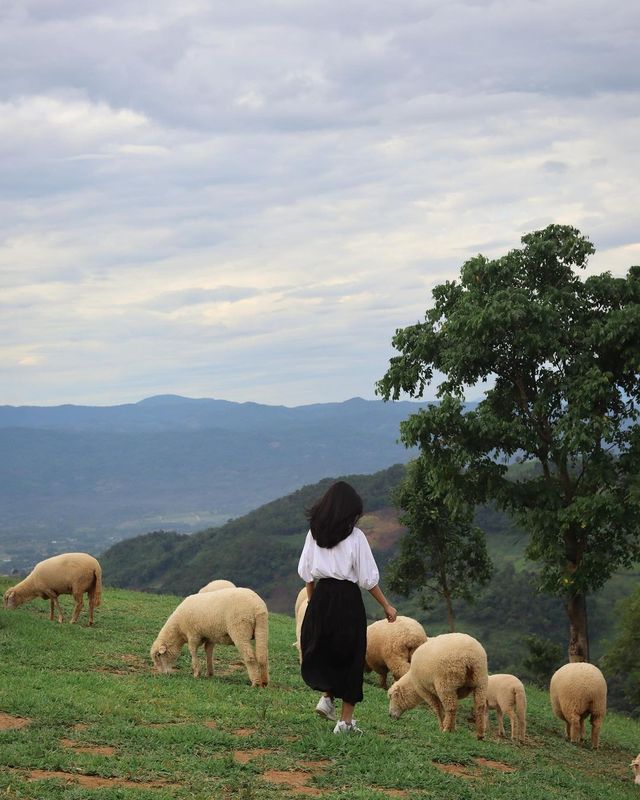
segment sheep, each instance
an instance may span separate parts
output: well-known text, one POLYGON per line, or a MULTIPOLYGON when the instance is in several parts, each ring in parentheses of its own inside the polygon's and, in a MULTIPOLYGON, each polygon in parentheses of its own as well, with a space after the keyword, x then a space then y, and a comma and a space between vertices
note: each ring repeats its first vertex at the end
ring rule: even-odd
POLYGON ((509 717, 511 724, 511 738, 524 742, 526 734, 526 712, 527 702, 525 690, 521 681, 515 676, 507 674, 495 674, 488 677, 486 709, 486 727, 488 731, 488 718, 490 709, 496 709, 499 736, 505 737, 505 730, 502 716, 506 713, 509 717))
POLYGON ((222 579, 218 579, 210 582, 200 589, 198 593, 204 593, 208 592, 217 591, 221 589, 232 588, 237 588, 234 583, 228 580, 222 579))
POLYGON ((606 681, 601 671, 593 665, 585 662, 572 662, 561 667, 553 674, 550 684, 550 700, 553 714, 565 722, 566 737, 573 743, 580 743, 584 737, 584 720, 590 715, 591 727, 591 742, 594 749, 598 749, 600 729, 606 713, 607 689, 606 681))
POLYGON ((58 599, 60 594, 72 594, 75 604, 70 623, 75 624, 83 607, 83 593, 87 592, 89 601, 89 626, 94 624, 94 608, 100 605, 102 588, 102 571, 99 562, 92 556, 86 553, 64 553, 46 559, 36 564, 30 574, 23 580, 6 591, 3 598, 4 608, 13 609, 38 597, 50 600, 50 620, 54 619, 54 605, 57 610, 59 623, 63 623, 63 615, 58 599))
POLYGON ((377 621, 370 624, 367 629, 367 644, 365 666, 365 671, 369 672, 374 671, 379 675, 379 684, 381 688, 387 689, 387 676, 390 671, 396 681, 409 670, 411 658, 415 650, 428 639, 423 626, 417 621, 407 616, 398 616, 392 625, 386 619, 377 621))
POLYGON ((300 643, 300 640, 302 625, 308 604, 308 599, 306 586, 299 591, 296 599, 295 608, 296 632, 296 640, 293 645, 297 648, 300 664, 302 660, 302 655, 300 643))
POLYGON ((207 677, 213 676, 213 650, 215 644, 235 644, 242 658, 252 685, 266 686, 268 682, 268 611, 265 603, 255 592, 246 588, 229 588, 211 592, 199 593, 186 597, 169 617, 156 638, 150 650, 151 657, 157 670, 165 674, 171 673, 184 644, 187 642, 191 656, 193 675, 196 679, 201 675, 197 652, 198 647, 203 643, 206 655, 207 677), (251 639, 255 639, 255 653, 251 643, 251 639))
POLYGON ((454 732, 458 699, 473 693, 474 699, 476 734, 478 739, 483 739, 485 732, 485 711, 488 677, 486 652, 478 641, 465 633, 449 633, 430 638, 415 650, 407 673, 392 685, 388 692, 390 700, 389 713, 393 719, 398 719, 402 713, 424 701, 429 704, 436 714, 442 731, 454 732))
POLYGON ((631 762, 630 766, 632 767, 634 775, 634 783, 640 785, 640 754, 631 762))

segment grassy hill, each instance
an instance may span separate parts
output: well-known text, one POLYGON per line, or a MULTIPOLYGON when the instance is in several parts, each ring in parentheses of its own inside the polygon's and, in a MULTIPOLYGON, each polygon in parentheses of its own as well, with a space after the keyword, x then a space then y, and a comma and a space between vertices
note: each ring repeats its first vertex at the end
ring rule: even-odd
MULTIPOLYGON (((296 567, 308 524, 303 511, 326 490, 332 479, 326 479, 270 503, 223 526, 188 536, 167 532, 157 532, 118 543, 100 556, 106 583, 122 588, 134 588, 186 596, 216 577, 230 578, 238 585, 251 586, 263 596, 272 610, 289 614, 300 585, 296 567)), ((531 634, 556 644, 565 653, 568 639, 568 623, 561 600, 538 592, 535 566, 524 558, 527 539, 505 516, 489 507, 479 508, 475 521, 485 532, 495 571, 490 584, 477 592, 475 604, 455 603, 458 625, 484 642, 496 670, 522 675, 529 650, 526 637, 531 634)), ((402 531, 395 509, 390 506, 389 493, 401 479, 405 467, 398 465, 371 475, 345 476, 364 497, 366 513, 360 523, 370 540, 384 583, 385 565, 394 554, 402 531)), ((617 574, 598 595, 588 598, 592 656, 596 660, 603 654, 605 640, 613 637, 616 624, 616 601, 630 594, 637 584, 639 571, 617 574)), ((420 620, 432 635, 447 630, 445 605, 436 603, 424 609, 419 596, 394 599, 403 612, 420 620)), ((376 603, 369 601, 368 612, 377 613, 376 603)))
MULTIPOLYGON (((551 715, 547 693, 528 686, 528 741, 522 746, 495 737, 495 719, 487 739, 479 743, 466 719, 469 703, 462 702, 455 734, 440 734, 431 711, 417 707, 395 723, 387 716, 387 695, 367 677, 364 703, 358 708, 363 737, 333 737, 331 725, 313 714, 317 696, 301 682, 293 642, 294 619, 273 613, 270 622, 271 685, 265 691, 250 688, 234 647, 217 647, 214 679, 192 679, 185 648, 174 676, 154 675, 147 652, 157 632, 178 601, 176 597, 107 589, 94 628, 88 628, 85 610, 77 627, 49 622, 47 605, 43 600, 0 615, 0 797, 39 800, 255 800, 310 796, 336 800, 381 800, 385 798, 474 800, 638 800, 628 764, 640 748, 640 723, 610 712, 603 727, 599 752, 565 743, 562 724, 551 715)), ((0 592, 11 582, 0 578, 0 592)), ((63 598, 63 608, 70 609, 70 598, 63 598)))

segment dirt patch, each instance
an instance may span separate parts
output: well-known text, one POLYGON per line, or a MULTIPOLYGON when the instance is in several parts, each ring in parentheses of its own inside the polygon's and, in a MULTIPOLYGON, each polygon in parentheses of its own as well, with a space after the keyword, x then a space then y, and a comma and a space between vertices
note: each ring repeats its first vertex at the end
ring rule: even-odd
POLYGON ((7 730, 20 729, 28 726, 31 722, 31 720, 27 718, 23 718, 10 715, 0 711, 0 730, 7 730))
POLYGON ((73 730, 78 731, 84 731, 86 730, 91 726, 87 723, 78 723, 73 725, 73 730))
POLYGON ((206 727, 212 729, 217 729, 218 725, 216 721, 212 720, 207 720, 202 724, 206 727))
POLYGON ((111 756, 115 754, 117 748, 110 746, 98 746, 84 745, 73 740, 64 738, 60 740, 61 746, 72 749, 77 752, 95 755, 111 756))
POLYGON ((71 783, 75 783, 90 788, 132 788, 136 789, 143 788, 164 788, 174 786, 178 788, 178 784, 171 784, 159 781, 151 782, 140 782, 117 778, 105 778, 96 776, 66 773, 62 771, 34 770, 26 777, 30 781, 56 779, 71 783))
POLYGON ((147 672, 150 668, 150 664, 146 660, 135 654, 123 654, 120 659, 130 667, 132 671, 142 671, 147 672))
POLYGON ((479 757, 478 757, 473 760, 481 766, 488 768, 494 769, 501 772, 508 773, 515 772, 516 768, 503 763, 479 757))
POLYGON ((322 796, 326 792, 315 787, 308 786, 307 782, 310 777, 308 773, 300 772, 271 770, 263 773, 262 777, 266 782, 286 788, 294 791, 298 794, 302 794, 310 796, 322 796))
POLYGON ((398 541, 406 529, 399 523, 398 515, 395 509, 389 508, 385 508, 372 513, 367 514, 361 518, 359 525, 365 532, 372 547, 377 550, 387 550, 393 547, 398 541))
POLYGON ((257 729, 253 728, 242 728, 234 730, 233 733, 235 736, 246 737, 256 733, 257 729))
POLYGON ((400 797, 400 798, 408 796, 408 791, 399 789, 383 787, 372 787, 371 786, 372 790, 384 793, 387 797, 400 797))
POLYGON ((448 763, 432 762, 435 767, 441 771, 447 774, 466 779, 477 779, 479 776, 470 771, 465 765, 452 763, 448 763))
POLYGON ((244 764, 256 758, 272 753, 277 751, 263 748, 256 748, 248 750, 237 750, 233 752, 233 759, 238 763, 244 764))

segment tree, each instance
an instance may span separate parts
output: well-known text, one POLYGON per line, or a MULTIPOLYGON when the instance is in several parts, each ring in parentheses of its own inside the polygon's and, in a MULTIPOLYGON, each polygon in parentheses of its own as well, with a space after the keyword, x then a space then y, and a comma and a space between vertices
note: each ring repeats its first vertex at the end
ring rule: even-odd
POLYGON ((631 267, 623 279, 605 273, 581 279, 573 268, 584 268, 595 248, 572 226, 552 225, 522 237, 523 247, 494 260, 479 255, 464 263, 459 280, 439 285, 433 291, 434 306, 426 312, 425 321, 397 331, 392 342, 398 352, 376 389, 386 400, 399 398, 402 391, 419 398, 438 373, 444 376, 437 389, 437 401, 401 424, 401 438, 407 446, 419 445, 430 470, 430 480, 436 483, 452 508, 460 502, 493 500, 512 515, 529 535, 528 557, 541 564, 542 589, 562 595, 570 623, 569 659, 588 660, 587 593, 599 590, 617 567, 629 566, 640 557, 638 505, 640 501, 640 427, 637 423, 640 398, 640 267, 631 267), (465 391, 486 384, 482 400, 475 405, 464 406, 465 391), (507 477, 507 463, 515 461, 531 462, 514 480, 507 477))
POLYGON ((429 484, 428 469, 422 459, 418 458, 407 466, 406 476, 394 494, 394 500, 401 510, 400 521, 408 530, 400 542, 399 554, 387 566, 387 582, 390 589, 406 596, 421 589, 423 607, 427 608, 434 595, 442 598, 446 605, 450 630, 455 631, 454 598, 460 598, 473 603, 473 587, 488 583, 493 569, 487 551, 483 532, 470 524, 474 508, 459 508, 456 517, 452 515, 435 488, 429 484))

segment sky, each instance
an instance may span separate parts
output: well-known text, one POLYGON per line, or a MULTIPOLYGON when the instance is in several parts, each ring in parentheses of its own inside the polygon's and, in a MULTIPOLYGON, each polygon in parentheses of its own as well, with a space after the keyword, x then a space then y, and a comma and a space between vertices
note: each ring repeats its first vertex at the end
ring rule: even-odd
POLYGON ((520 245, 520 236, 554 222, 575 225, 597 248, 588 271, 621 274, 640 261, 640 5, 634 0, 466 0, 234 0, 3 0, 0 4, 0 399, 1 405, 118 404, 166 393, 293 406, 375 396, 375 384, 386 372, 394 331, 423 319, 434 285, 457 278, 463 262, 479 253, 495 258, 520 245))

